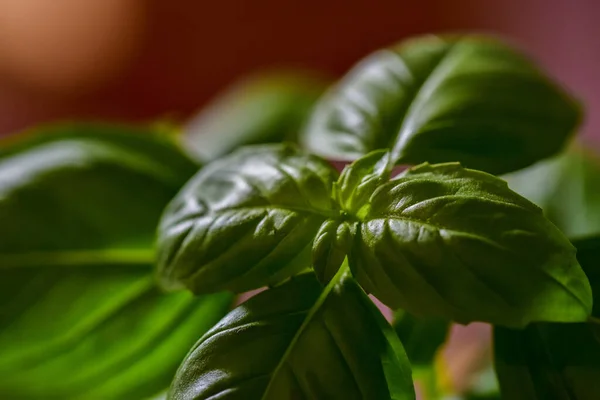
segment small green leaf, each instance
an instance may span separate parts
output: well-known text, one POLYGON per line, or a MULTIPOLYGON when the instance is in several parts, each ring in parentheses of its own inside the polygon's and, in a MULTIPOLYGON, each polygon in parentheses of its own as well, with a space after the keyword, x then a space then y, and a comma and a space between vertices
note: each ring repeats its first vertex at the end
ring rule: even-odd
POLYGON ((331 197, 331 187, 338 173, 326 162, 316 157, 307 155, 292 145, 249 146, 210 164, 192 179, 167 208, 159 229, 159 275, 165 287, 186 287, 196 293, 205 293, 226 290, 241 292, 277 283, 310 266, 313 240, 322 223, 329 218, 337 218, 339 214, 331 197))
POLYGON ((342 209, 348 213, 359 217, 368 211, 368 201, 374 191, 382 184, 388 181, 391 175, 389 153, 385 150, 379 150, 368 154, 345 167, 334 187, 334 193, 336 198, 342 209))
POLYGON ((336 275, 326 287, 321 286, 312 274, 304 274, 279 287, 263 292, 234 310, 196 344, 180 368, 172 385, 169 398, 183 400, 222 398, 251 400, 326 399, 392 399, 399 400, 415 398, 409 363, 399 340, 370 300, 352 278, 346 265, 336 275))
MULTIPOLYGON (((532 324, 524 330, 513 330, 497 327, 494 332, 495 344, 495 363, 503 398, 518 400, 593 400, 600 398, 600 326, 597 319, 587 323, 571 324, 532 324)), ((578 250, 577 257, 589 279, 595 296, 600 293, 600 236, 574 242, 578 250)), ((595 306, 593 315, 600 318, 600 310, 595 306)))
POLYGON ((389 153, 384 150, 373 152, 345 167, 333 188, 333 196, 341 208, 342 212, 339 218, 326 221, 321 227, 317 234, 313 247, 313 266, 321 282, 327 282, 334 276, 351 249, 357 229, 358 223, 356 219, 368 212, 369 205, 368 201, 375 189, 388 180, 391 174, 389 160, 389 153))
POLYGON ((458 163, 432 165, 426 164, 408 170, 395 179, 379 187, 372 195, 368 214, 362 219, 350 258, 350 265, 355 275, 364 288, 392 308, 401 308, 416 315, 438 316, 464 323, 481 321, 520 328, 533 321, 566 322, 585 321, 591 312, 592 300, 589 282, 577 262, 574 248, 559 230, 546 219, 539 208, 507 188, 506 182, 486 173, 462 168, 458 163))
POLYGON ((25 400, 46 399, 84 400, 88 399, 143 400, 166 389, 189 346, 227 312, 232 299, 227 293, 195 298, 187 293, 163 295, 154 284, 153 272, 155 228, 164 207, 197 167, 171 143, 146 129, 80 123, 54 126, 3 143, 6 147, 0 148, 0 315, 0 398, 25 400))
POLYGON ((203 161, 216 160, 243 145, 289 141, 295 142, 299 132, 314 104, 325 88, 325 81, 311 74, 286 71, 255 74, 232 85, 205 108, 186 126, 183 138, 190 152, 203 161))
POLYGON ((341 218, 338 220, 328 220, 323 223, 316 236, 313 245, 312 255, 313 261, 313 267, 320 281, 326 283, 336 274, 345 259, 350 252, 356 233, 358 223, 351 221, 345 221, 341 218))
POLYGON ((504 177, 512 189, 530 200, 542 208, 546 216, 569 238, 600 234, 600 179, 600 161, 597 156, 579 144, 570 147, 568 151, 550 159, 538 163, 531 167, 504 177))
POLYGON ((303 144, 314 153, 337 160, 354 160, 376 149, 391 149, 393 162, 397 164, 411 164, 459 161, 468 167, 498 174, 520 169, 559 151, 580 120, 580 110, 575 102, 521 53, 498 40, 482 36, 428 36, 415 38, 375 53, 360 63, 318 103, 302 138, 303 144))
POLYGON ((450 321, 439 318, 419 318, 402 310, 399 310, 395 312, 393 326, 398 336, 403 344, 410 361, 414 368, 425 367, 431 368, 433 366, 438 349, 444 344, 447 338, 450 326, 450 321))

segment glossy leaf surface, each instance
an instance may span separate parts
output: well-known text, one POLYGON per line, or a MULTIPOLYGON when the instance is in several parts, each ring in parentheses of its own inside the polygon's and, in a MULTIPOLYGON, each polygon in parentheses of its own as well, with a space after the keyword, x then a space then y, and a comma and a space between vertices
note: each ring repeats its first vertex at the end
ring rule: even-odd
MULTIPOLYGON (((600 326, 597 319, 588 323, 570 324, 534 324, 523 330, 511 330, 497 327, 494 331, 496 368, 503 397, 518 400, 592 400, 600 398, 600 326)), ((596 237, 575 242, 578 252, 578 258, 588 277, 595 295, 600 294, 600 238, 596 237)), ((595 305, 593 315, 599 318, 600 312, 595 305)))
POLYGON ((180 361, 193 342, 225 314, 232 298, 222 294, 195 298, 186 293, 163 295, 155 286, 153 276, 155 226, 165 205, 197 167, 169 142, 154 136, 151 130, 83 124, 52 126, 34 135, 15 139, 0 150, 0 399, 146 399, 164 390, 170 382, 180 361))
POLYGON ((325 82, 310 74, 283 71, 256 74, 234 84, 221 94, 188 123, 183 137, 187 148, 201 160, 206 162, 224 156, 242 145, 283 142, 296 142, 298 134, 314 104, 325 88, 325 82))
POLYGON ((573 146, 567 151, 557 156, 539 163, 524 170, 516 172, 505 177, 512 189, 529 199, 542 208, 546 216, 554 223, 570 238, 600 234, 600 179, 600 161, 597 156, 579 144, 573 146))
POLYGON ((241 292, 276 283, 310 266, 312 242, 320 226, 327 218, 339 215, 331 197, 331 187, 338 174, 329 164, 319 158, 305 154, 292 145, 248 146, 210 164, 196 175, 176 197, 166 211, 159 229, 159 276, 166 287, 185 287, 197 293, 220 291, 224 289, 241 292))
POLYGON ((180 368, 171 389, 169 399, 185 400, 215 398, 224 399, 264 400, 313 399, 414 399, 410 367, 402 346, 392 329, 362 290, 350 276, 346 267, 341 269, 325 288, 310 274, 301 275, 281 286, 259 294, 233 311, 198 342, 180 368))
POLYGON ((482 36, 425 36, 412 39, 371 55, 361 62, 318 103, 303 136, 303 144, 314 153, 336 160, 354 160, 376 149, 392 149, 392 162, 399 164, 435 163, 457 161, 468 167, 499 174, 522 168, 559 151, 580 120, 580 112, 575 102, 520 52, 498 40, 482 36))
POLYGON ((575 250, 563 234, 546 219, 538 207, 508 189, 506 182, 485 173, 462 168, 458 163, 432 165, 426 164, 408 170, 376 190, 369 201, 369 208, 361 222, 350 257, 350 265, 355 275, 364 288, 392 308, 401 308, 416 315, 438 316, 464 323, 482 321, 520 328, 532 321, 553 321, 570 322, 585 321, 591 311, 592 301, 589 284, 575 257, 575 250))

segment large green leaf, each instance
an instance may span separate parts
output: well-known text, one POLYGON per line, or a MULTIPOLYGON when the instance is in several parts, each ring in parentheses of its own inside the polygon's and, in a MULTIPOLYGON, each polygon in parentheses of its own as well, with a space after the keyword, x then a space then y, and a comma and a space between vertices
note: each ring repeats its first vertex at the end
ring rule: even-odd
POLYGON ((206 161, 218 159, 243 145, 289 141, 296 141, 299 132, 314 104, 325 88, 325 82, 310 74, 286 71, 255 74, 229 87, 187 124, 183 138, 189 150, 201 160, 206 161))
POLYGON ((152 130, 89 124, 70 124, 50 127, 30 136, 17 137, 0 150, 0 399, 145 399, 166 388, 190 345, 224 315, 231 301, 230 295, 221 294, 196 298, 187 293, 164 295, 155 286, 153 276, 154 234, 162 209, 197 167, 170 142, 154 135, 152 130))
POLYGON ((392 308, 401 308, 416 315, 440 316, 463 323, 482 321, 520 328, 533 321, 577 322, 586 320, 591 311, 592 299, 589 284, 575 257, 575 250, 562 233, 543 216, 540 209, 522 197, 509 190, 505 181, 482 172, 466 169, 455 163, 434 165, 424 164, 406 171, 394 179, 382 185, 372 194, 367 208, 360 216, 360 225, 350 255, 350 265, 355 275, 364 288, 392 308))
POLYGON ((540 162, 524 170, 513 173, 505 177, 511 188, 541 207, 548 218, 553 222, 570 238, 600 234, 600 169, 600 161, 596 155, 579 145, 573 145, 565 152, 548 160, 540 162))
POLYGON ((211 399, 277 400, 300 399, 396 399, 414 399, 410 366, 400 342, 389 325, 350 275, 347 266, 341 269, 325 288, 310 274, 304 274, 279 287, 263 292, 234 310, 196 344, 180 368, 172 386, 169 398, 178 400, 211 399))
POLYGON ((496 39, 474 35, 470 36, 428 36, 415 38, 375 53, 361 62, 337 85, 324 96, 317 106, 303 136, 303 144, 316 154, 339 160, 353 160, 374 150, 388 148, 392 150, 391 161, 397 164, 413 164, 458 161, 469 167, 497 174, 519 169, 557 152, 578 123, 581 114, 574 101, 522 54, 496 39))
POLYGON ((307 155, 292 145, 249 146, 210 164, 194 177, 167 208, 159 229, 159 276, 166 287, 186 287, 197 293, 207 293, 225 289, 237 292, 241 292, 276 283, 310 266, 310 253, 313 240, 320 226, 327 218, 338 215, 331 197, 331 187, 337 175, 335 169, 319 158, 307 155))
MULTIPOLYGON (((533 324, 524 330, 513 330, 497 327, 494 332, 495 344, 495 363, 503 398, 514 400, 595 400, 600 398, 600 325, 596 319, 587 323, 571 324, 533 324)), ((591 283, 595 295, 600 294, 600 238, 596 237, 575 242, 578 252, 578 258, 591 283)), ((595 305, 593 315, 600 318, 600 305, 595 305)))

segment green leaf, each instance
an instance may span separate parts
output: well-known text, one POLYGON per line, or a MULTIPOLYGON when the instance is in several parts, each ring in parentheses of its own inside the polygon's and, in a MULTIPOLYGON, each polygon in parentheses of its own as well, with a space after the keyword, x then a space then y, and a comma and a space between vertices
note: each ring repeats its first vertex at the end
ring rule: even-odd
POLYGON ((492 394, 481 394, 483 395, 476 394, 472 394, 468 395, 463 399, 466 400, 502 400, 500 396, 500 394, 494 393, 492 394))
POLYGON ((496 327, 494 332, 495 344, 495 363, 503 398, 518 400, 595 400, 600 398, 600 346, 598 341, 600 336, 600 327, 596 324, 560 324, 538 323, 530 326, 522 331, 496 327))
POLYGON ((411 164, 459 161, 468 167, 498 174, 520 169, 559 151, 580 120, 580 110, 576 103, 521 53, 498 40, 482 36, 430 36, 412 39, 373 54, 361 62, 318 103, 302 138, 303 144, 314 153, 336 160, 353 160, 376 149, 390 149, 395 164, 411 164))
POLYGON ((258 73, 238 82, 227 89, 205 108, 187 125, 183 138, 189 151, 202 161, 216 160, 243 145, 289 141, 297 141, 297 135, 316 101, 325 88, 325 81, 311 74, 288 71, 258 73))
MULTIPOLYGON (((495 344, 495 363, 503 398, 518 400, 592 400, 600 398, 600 323, 595 319, 587 323, 571 324, 533 324, 524 330, 512 330, 496 327, 494 332, 495 344)), ((595 295, 600 294, 600 236, 574 242, 578 250, 577 257, 588 277, 595 295)), ((593 315, 600 318, 600 310, 595 306, 593 315)))
POLYGON ((364 288, 392 308, 401 308, 416 315, 437 316, 465 323, 480 321, 521 328, 533 321, 568 322, 585 321, 591 312, 592 300, 589 282, 577 262, 574 248, 559 230, 546 219, 539 208, 510 190, 504 181, 486 173, 462 168, 458 163, 432 165, 426 164, 408 170, 376 190, 370 199, 369 210, 361 222, 350 257, 350 265, 355 275, 364 288))
POLYGON ((367 211, 366 207, 369 199, 374 191, 382 184, 389 180, 391 173, 387 168, 389 164, 389 152, 382 150, 373 152, 345 167, 334 187, 334 194, 342 209, 348 213, 361 217, 363 213, 367 211))
POLYGON ((394 315, 394 321, 393 326, 398 336, 403 344, 410 362, 415 368, 424 367, 432 367, 438 350, 445 342, 447 338, 450 326, 450 321, 438 318, 419 318, 402 310, 398 310, 394 315))
POLYGON ((324 289, 311 273, 295 277, 286 284, 259 294, 230 313, 195 345, 180 368, 172 385, 169 398, 184 400, 216 398, 277 400, 298 399, 415 399, 409 363, 400 342, 389 325, 362 290, 351 277, 346 266, 342 268, 324 289))
MULTIPOLYGON (((597 235, 573 240, 573 244, 577 250, 577 258, 585 273, 589 280, 594 298, 597 293, 600 297, 600 235, 597 235)), ((600 302, 595 302, 592 314, 597 317, 600 317, 600 302)))
POLYGON ((167 387, 190 345, 225 314, 231 302, 231 295, 223 294, 195 298, 187 293, 164 295, 155 286, 153 276, 154 234, 162 209, 197 167, 171 143, 154 135, 152 130, 91 124, 68 124, 45 128, 37 132, 10 140, 0 152, 0 312, 0 399, 146 399, 167 387))
POLYGON ((546 216, 570 238, 600 234, 600 179, 600 161, 597 156, 579 143, 570 147, 568 151, 550 159, 540 162, 529 168, 509 175, 505 177, 510 187, 542 208, 546 216))
POLYGON ((313 267, 320 281, 326 283, 335 275, 351 250, 359 223, 351 221, 344 221, 343 216, 338 219, 331 219, 324 222, 315 237, 312 251, 313 267))
POLYGON ((210 164, 196 175, 177 196, 167 209, 159 228, 159 252, 158 269, 163 285, 170 288, 186 287, 196 293, 206 293, 224 290, 241 292, 277 283, 310 266, 312 242, 321 224, 328 218, 339 216, 331 196, 331 187, 338 173, 328 164, 319 158, 305 154, 292 145, 276 145, 250 146, 210 164))
POLYGON ((173 136, 166 134, 162 127, 153 125, 149 126, 121 125, 96 122, 67 122, 47 125, 39 127, 17 134, 3 138, 0 142, 0 159, 12 155, 27 151, 35 146, 50 145, 62 140, 72 143, 72 147, 81 146, 93 147, 97 145, 106 147, 110 146, 115 158, 121 157, 123 163, 127 163, 158 177, 168 185, 180 187, 185 181, 199 169, 200 165, 186 156, 173 136))

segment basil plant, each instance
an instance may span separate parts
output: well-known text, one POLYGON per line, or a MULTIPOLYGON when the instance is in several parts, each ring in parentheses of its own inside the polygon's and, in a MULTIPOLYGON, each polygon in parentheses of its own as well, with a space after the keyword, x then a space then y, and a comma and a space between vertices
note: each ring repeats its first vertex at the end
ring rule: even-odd
MULTIPOLYGON (((210 131, 176 134, 157 126, 135 128, 86 123, 54 125, 4 142, 0 154, 0 399, 85 399, 258 400, 327 399, 416 400, 414 380, 434 370, 435 359, 452 323, 485 322, 494 325, 494 352, 500 391, 503 399, 600 399, 600 329, 592 293, 600 281, 600 238, 566 236, 570 231, 527 197, 544 207, 554 195, 526 193, 538 180, 530 168, 562 151, 581 119, 580 105, 521 52, 494 38, 475 36, 419 36, 368 56, 313 103, 306 94, 321 93, 320 84, 270 85, 255 92, 269 109, 262 118, 250 96, 241 101, 219 100, 218 113, 225 120, 194 124, 210 131), (373 296, 395 312, 391 325, 371 300, 373 296), (233 295, 261 289, 258 293, 231 310, 233 295), (341 173, 331 161, 346 163, 341 173)), ((585 234, 600 234, 600 227, 589 226, 585 234)), ((443 394, 426 391, 427 400, 443 394)))

